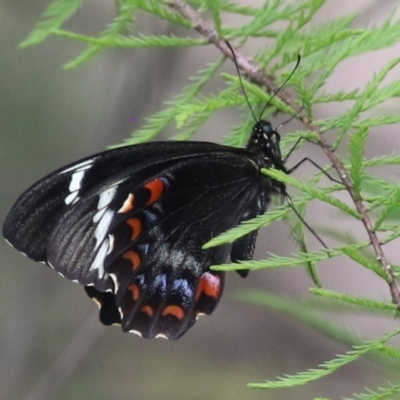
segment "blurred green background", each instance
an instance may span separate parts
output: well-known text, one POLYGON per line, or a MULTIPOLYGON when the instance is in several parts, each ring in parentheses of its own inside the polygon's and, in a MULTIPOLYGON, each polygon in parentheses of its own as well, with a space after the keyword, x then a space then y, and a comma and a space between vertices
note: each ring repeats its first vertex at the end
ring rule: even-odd
MULTIPOLYGON (((129 334, 124 334, 116 327, 106 328, 97 321, 97 307, 86 296, 80 286, 63 279, 43 265, 35 264, 0 241, 1 266, 0 291, 0 399, 102 399, 220 399, 310 399, 321 394, 333 398, 361 391, 364 385, 391 379, 383 369, 381 379, 375 366, 367 361, 361 361, 325 380, 289 391, 264 392, 247 389, 246 384, 314 367, 348 348, 332 342, 292 317, 235 300, 235 293, 241 289, 258 288, 289 297, 305 295, 312 284, 303 269, 252 273, 246 281, 234 274, 229 274, 222 302, 211 317, 203 317, 180 341, 144 340, 129 334)), ((0 123, 1 222, 20 193, 41 177, 59 167, 119 142, 143 122, 144 118, 162 107, 162 102, 169 99, 188 83, 188 78, 208 60, 214 61, 220 54, 211 46, 192 49, 113 50, 104 52, 88 63, 74 70, 64 71, 61 66, 83 51, 82 45, 65 39, 51 38, 38 46, 20 51, 17 46, 33 28, 48 1, 1 0, 0 7, 0 123)), ((74 31, 96 34, 114 17, 114 2, 90 0, 67 26, 74 31)), ((284 224, 276 224, 260 233, 256 257, 265 258, 267 251, 287 255, 296 250, 289 238, 289 230, 284 224)), ((330 288, 351 292, 354 287, 354 277, 347 264, 339 265, 327 262, 321 274, 330 288)), ((216 141, 232 123, 233 111, 211 125, 197 137, 216 141)), ((373 320, 351 317, 339 320, 350 327, 356 326, 365 338, 382 332, 373 320)), ((352 1, 352 8, 379 20, 381 1, 352 1)), ((154 20, 142 20, 143 30, 155 33, 169 33, 171 28, 154 20)), ((317 208, 310 221, 335 219, 325 208, 317 208)), ((320 18, 325 19, 337 12, 334 1, 329 1, 320 18)), ((383 286, 375 289, 378 298, 387 300, 388 290, 383 286)), ((350 72, 346 69, 336 78, 339 86, 350 72)), ((368 295, 368 284, 359 291, 358 295, 368 295)), ((388 55, 389 59, 397 53, 393 50, 388 55)), ((365 70, 366 80, 371 72, 365 70)))

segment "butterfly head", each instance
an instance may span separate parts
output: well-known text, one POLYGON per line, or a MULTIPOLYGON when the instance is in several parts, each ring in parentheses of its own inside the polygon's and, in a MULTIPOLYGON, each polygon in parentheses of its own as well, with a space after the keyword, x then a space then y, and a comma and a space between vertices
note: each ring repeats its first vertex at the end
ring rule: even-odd
POLYGON ((248 148, 256 148, 262 151, 264 155, 265 166, 274 168, 286 172, 280 149, 280 134, 274 130, 269 122, 264 120, 259 120, 253 127, 253 129, 248 146, 248 148))

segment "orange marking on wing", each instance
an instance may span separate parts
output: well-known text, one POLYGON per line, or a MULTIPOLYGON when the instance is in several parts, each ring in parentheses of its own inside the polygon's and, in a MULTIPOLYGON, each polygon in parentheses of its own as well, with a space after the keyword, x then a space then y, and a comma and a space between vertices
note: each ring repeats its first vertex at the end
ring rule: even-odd
POLYGON ((144 312, 149 315, 148 316, 152 317, 154 313, 153 309, 148 305, 146 305, 142 307, 140 311, 144 312))
POLYGON ((132 297, 134 301, 137 301, 139 297, 139 291, 140 293, 139 287, 135 284, 130 284, 128 288, 132 293, 132 297))
POLYGON ((203 293, 208 296, 218 299, 220 292, 220 278, 218 275, 214 275, 206 271, 201 277, 198 286, 196 294, 196 300, 198 300, 203 293))
POLYGON ((142 226, 141 221, 137 218, 132 218, 127 220, 127 224, 132 228, 132 235, 131 239, 132 241, 138 239, 136 238, 140 235, 142 226))
POLYGON ((147 201, 146 205, 150 205, 158 201, 161 197, 164 192, 165 188, 165 184, 163 180, 159 179, 155 179, 152 181, 143 186, 146 188, 151 192, 149 200, 147 201))
POLYGON ((134 251, 129 251, 125 253, 124 253, 122 257, 123 259, 127 259, 128 260, 132 263, 133 269, 134 270, 135 270, 140 266, 141 262, 140 256, 134 251))
POLYGON ((134 196, 133 194, 129 194, 128 198, 125 201, 122 206, 117 212, 120 213, 127 213, 133 210, 134 208, 134 196))
POLYGON ((184 312, 182 308, 178 306, 174 305, 169 306, 165 307, 162 313, 162 316, 171 315, 175 316, 177 319, 182 320, 184 317, 184 312))

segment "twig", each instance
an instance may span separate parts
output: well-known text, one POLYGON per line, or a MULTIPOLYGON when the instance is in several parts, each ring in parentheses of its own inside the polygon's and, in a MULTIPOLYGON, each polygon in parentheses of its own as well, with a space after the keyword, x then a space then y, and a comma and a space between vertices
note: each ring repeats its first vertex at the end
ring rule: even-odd
MULTIPOLYGON (((365 227, 378 261, 388 276, 388 283, 393 300, 400 311, 400 293, 392 270, 383 251, 381 244, 374 230, 372 222, 361 199, 358 199, 352 187, 351 181, 343 165, 336 156, 330 145, 325 140, 319 127, 315 125, 313 121, 309 120, 305 112, 301 110, 297 113, 297 117, 303 124, 306 128, 316 134, 318 138, 318 143, 337 172, 350 195, 365 227)), ((227 57, 231 59, 233 58, 232 54, 226 45, 223 38, 219 38, 216 30, 203 19, 200 14, 182 0, 171 0, 169 5, 191 22, 194 29, 209 40, 209 42, 213 44, 227 57)), ((296 105, 292 96, 286 90, 280 90, 277 94, 278 86, 272 79, 268 78, 262 70, 248 60, 240 53, 240 52, 235 51, 238 66, 250 81, 264 87, 289 106, 295 111, 296 105)))

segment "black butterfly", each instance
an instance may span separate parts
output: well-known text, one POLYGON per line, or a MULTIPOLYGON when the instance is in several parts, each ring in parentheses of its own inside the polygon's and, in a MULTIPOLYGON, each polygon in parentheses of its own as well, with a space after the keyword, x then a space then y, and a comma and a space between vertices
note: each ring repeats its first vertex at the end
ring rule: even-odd
MULTIPOLYGON (((257 232, 253 232, 231 244, 203 250, 202 245, 222 232, 265 212, 272 194, 286 195, 285 185, 262 174, 261 168, 274 168, 287 173, 280 151, 280 136, 267 121, 261 120, 255 124, 247 147, 242 149, 204 142, 157 142, 113 149, 84 159, 52 173, 35 184, 22 195, 13 206, 4 223, 3 234, 10 244, 33 260, 44 262, 65 277, 85 285, 85 291, 100 305, 100 320, 104 325, 121 324, 122 330, 137 333, 146 338, 161 337, 177 339, 193 325, 199 315, 212 313, 223 293, 224 273, 209 270, 211 265, 252 258, 257 232)), ((244 278, 249 271, 239 271, 244 278)))

